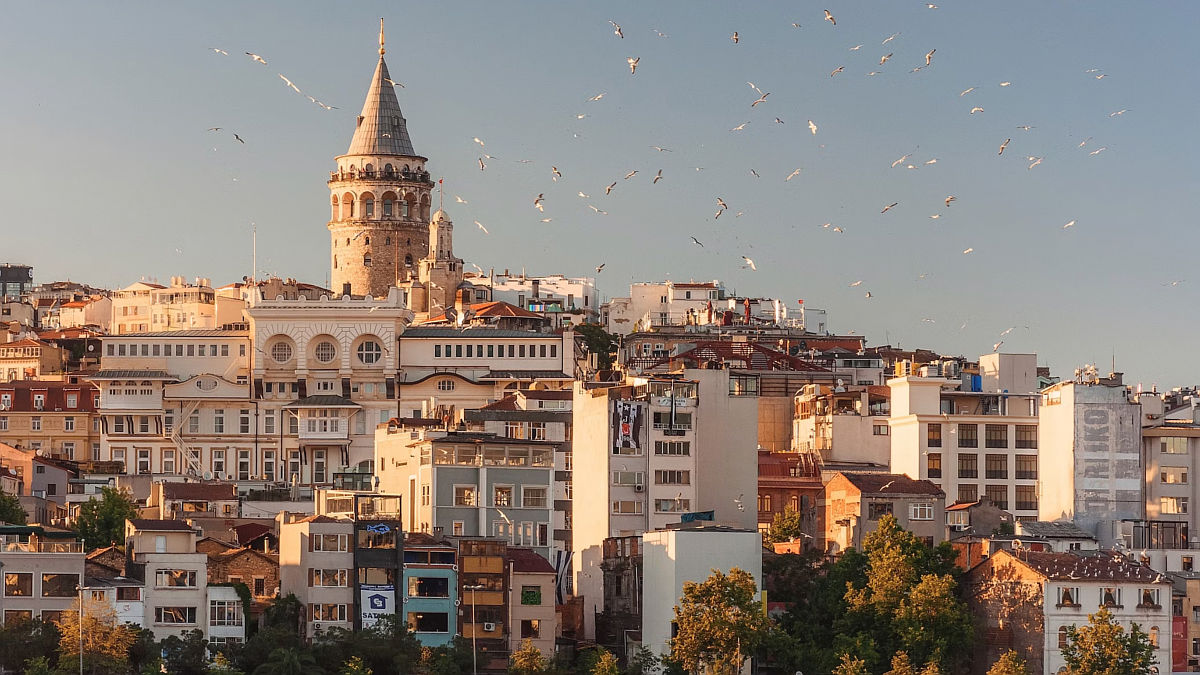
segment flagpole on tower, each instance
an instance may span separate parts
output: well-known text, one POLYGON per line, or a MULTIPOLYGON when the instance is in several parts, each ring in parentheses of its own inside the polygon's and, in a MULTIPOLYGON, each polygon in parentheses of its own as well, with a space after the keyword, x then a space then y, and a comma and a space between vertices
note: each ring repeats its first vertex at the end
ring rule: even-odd
POLYGON ((444 196, 444 177, 440 177, 438 182, 439 200, 439 210, 443 210, 444 196))

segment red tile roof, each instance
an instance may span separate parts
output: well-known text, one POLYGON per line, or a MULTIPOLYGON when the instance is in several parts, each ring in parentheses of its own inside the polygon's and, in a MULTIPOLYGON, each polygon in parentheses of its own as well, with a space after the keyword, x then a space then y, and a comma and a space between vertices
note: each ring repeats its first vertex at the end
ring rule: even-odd
POLYGON ((1001 551, 1006 555, 1036 572, 1050 579, 1084 581, 1132 581, 1156 583, 1168 583, 1167 577, 1146 565, 1134 562, 1122 555, 1109 552, 1099 552, 1092 554, 1037 552, 1023 549, 1019 551, 1001 551))
POLYGON ((512 563, 514 571, 525 573, 555 573, 555 568, 543 557, 530 549, 508 547, 507 552, 508 560, 512 563))
POLYGON ((944 495, 943 491, 935 484, 927 480, 915 480, 903 474, 843 472, 844 477, 864 494, 895 494, 944 495))
POLYGON ((238 543, 244 546, 266 535, 273 533, 273 528, 260 523, 245 523, 231 528, 237 533, 238 543))
POLYGON ((49 346, 48 343, 38 340, 30 338, 25 338, 23 339, 6 343, 0 343, 0 348, 7 347, 42 347, 49 346))
POLYGON ((128 521, 137 529, 145 531, 193 531, 193 527, 184 521, 176 520, 142 519, 133 519, 128 521))
MULTIPOLYGON (((503 301, 493 301, 489 302, 470 304, 470 310, 474 314, 469 319, 506 318, 524 318, 542 320, 542 316, 503 301)), ((448 322, 444 313, 438 316, 430 318, 422 324, 448 322)))
POLYGON ((73 383, 60 381, 36 380, 18 380, 0 384, 0 394, 10 394, 12 402, 10 410, 14 412, 34 412, 33 395, 38 394, 45 396, 42 411, 81 412, 91 412, 95 410, 94 399, 99 393, 99 389, 88 382, 73 383), (67 408, 66 399, 69 393, 78 395, 75 408, 67 408))
POLYGON ((509 394, 490 404, 481 407, 480 410, 490 410, 513 411, 520 410, 516 402, 516 394, 509 394))
POLYGON ((804 359, 752 342, 706 341, 697 341, 693 348, 674 356, 664 356, 643 367, 649 369, 669 365, 674 362, 682 362, 699 366, 705 363, 715 361, 723 364, 727 367, 754 370, 792 371, 818 373, 828 373, 832 371, 804 359))

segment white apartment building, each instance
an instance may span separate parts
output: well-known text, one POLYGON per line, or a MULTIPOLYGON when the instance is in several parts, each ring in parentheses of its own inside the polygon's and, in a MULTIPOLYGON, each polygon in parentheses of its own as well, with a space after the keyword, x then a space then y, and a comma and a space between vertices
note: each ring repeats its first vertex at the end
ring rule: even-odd
MULTIPOLYGON (((1083 529, 1096 535, 1102 547, 1109 547, 1118 539, 1122 521, 1146 518, 1146 471, 1142 455, 1142 409, 1122 382, 1120 373, 1104 378, 1097 377, 1093 369, 1078 372, 1074 380, 1053 384, 1042 391, 1040 464, 1046 478, 1041 485, 1039 520, 1072 520, 1083 529)), ((1173 501, 1177 508, 1184 508, 1181 502, 1173 501)))
POLYGON ((103 295, 94 295, 81 300, 65 302, 59 309, 58 329, 63 329, 90 326, 97 326, 101 332, 111 332, 112 319, 113 315, 111 298, 103 295))
MULTIPOLYGON (((659 656, 670 654, 670 639, 673 635, 674 607, 679 603, 685 582, 704 582, 715 569, 727 574, 735 567, 749 573, 753 578, 761 598, 762 588, 762 537, 757 531, 716 526, 695 528, 651 531, 642 535, 642 646, 659 656)), ((749 659, 742 672, 750 672, 749 659)))
POLYGON ((245 303, 241 298, 215 293, 208 278, 198 278, 195 284, 190 284, 181 276, 172 278, 168 287, 150 289, 150 331, 157 331, 214 328, 241 321, 245 303))
POLYGON ((110 327, 112 334, 142 333, 151 331, 151 291, 164 288, 161 284, 143 281, 139 281, 119 290, 113 291, 111 295, 111 306, 112 314, 110 327))
POLYGON ((715 313, 725 292, 722 283, 715 280, 711 282, 652 282, 631 284, 629 297, 612 298, 601 307, 601 320, 608 332, 624 335, 641 330, 647 330, 652 326, 683 325, 688 323, 707 324, 716 322, 715 313), (715 310, 710 317, 709 306, 715 310))
POLYGON ((891 414, 888 420, 891 439, 891 471, 934 482, 945 491, 948 503, 977 501, 981 496, 988 496, 994 505, 1014 514, 1020 520, 1039 519, 1039 426, 1035 355, 991 354, 980 357, 981 391, 966 391, 964 382, 938 377, 904 376, 887 381, 891 391, 891 414))
MULTIPOLYGON (((683 513, 711 511, 714 523, 755 531, 757 526, 757 398, 731 395, 729 370, 687 369, 675 376, 637 377, 622 385, 598 388, 577 384, 573 401, 573 474, 594 478, 574 482, 573 503, 590 505, 574 512, 572 534, 576 593, 585 596, 589 604, 602 605, 602 545, 605 538, 640 534, 679 522, 683 513)), ((585 611, 585 634, 594 635, 594 613, 585 611)))
POLYGON ((280 595, 294 594, 301 602, 305 610, 306 629, 305 636, 311 638, 319 631, 335 627, 351 630, 354 625, 355 600, 353 575, 355 571, 353 552, 354 523, 350 520, 341 520, 322 515, 316 515, 297 520, 280 522, 280 595))
POLYGON ((833 386, 812 384, 806 386, 794 397, 792 450, 798 452, 818 452, 824 465, 837 465, 888 468, 891 460, 891 441, 888 420, 890 412, 890 390, 883 386, 833 386))

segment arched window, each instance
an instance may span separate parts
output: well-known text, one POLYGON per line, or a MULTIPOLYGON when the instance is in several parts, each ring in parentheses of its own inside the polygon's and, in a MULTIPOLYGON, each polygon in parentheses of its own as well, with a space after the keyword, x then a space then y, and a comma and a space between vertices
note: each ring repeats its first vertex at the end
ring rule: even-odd
POLYGON ((1149 635, 1149 639, 1151 644, 1154 648, 1158 648, 1159 644, 1158 642, 1159 634, 1159 630, 1158 626, 1153 626, 1150 630, 1149 635))
POLYGON ((322 363, 329 363, 333 361, 336 355, 336 346, 331 342, 326 340, 317 344, 314 349, 314 356, 316 360, 322 363))
POLYGON ((392 177, 394 174, 394 169, 392 164, 388 163, 389 164, 385 164, 384 171, 384 175, 387 177, 392 177))
POLYGON ((370 253, 363 255, 363 265, 366 267, 370 267, 372 264, 372 259, 370 253))
POLYGON ((286 342, 278 342, 271 346, 271 358, 277 363, 284 364, 291 360, 293 355, 293 351, 291 345, 286 342))
POLYGON ((364 218, 374 218, 375 214, 375 203, 374 194, 368 193, 362 196, 362 213, 364 218))
POLYGON ((358 358, 364 365, 372 365, 378 362, 382 353, 382 349, 379 343, 373 340, 366 340, 358 346, 357 351, 358 358))
POLYGON ((438 390, 443 391, 453 391, 455 388, 455 381, 448 379, 443 379, 438 381, 437 386, 438 390))
POLYGON ((413 265, 413 259, 411 255, 412 254, 409 254, 405 256, 405 258, 404 263, 406 267, 412 267, 413 265))
POLYGON ((385 245, 386 245, 390 246, 392 242, 390 236, 386 236, 385 239, 385 245))
POLYGON ((1058 630, 1058 649, 1065 649, 1068 645, 1068 630, 1066 626, 1061 626, 1058 630))
POLYGON ((367 163, 364 167, 364 171, 368 176, 369 178, 373 171, 373 165, 369 163, 367 163))
POLYGON ((349 219, 354 217, 354 200, 353 195, 349 193, 344 193, 342 200, 342 220, 349 219))
POLYGON ((336 269, 338 268, 338 264, 337 257, 335 254, 333 257, 333 268, 336 269))
POLYGON ((371 237, 367 236, 365 238, 365 245, 370 245, 370 238, 371 237))
POLYGON ((331 220, 339 220, 339 198, 335 195, 331 195, 331 220))
POLYGON ((350 244, 350 239, 348 238, 346 238, 345 243, 346 246, 349 246, 350 244))

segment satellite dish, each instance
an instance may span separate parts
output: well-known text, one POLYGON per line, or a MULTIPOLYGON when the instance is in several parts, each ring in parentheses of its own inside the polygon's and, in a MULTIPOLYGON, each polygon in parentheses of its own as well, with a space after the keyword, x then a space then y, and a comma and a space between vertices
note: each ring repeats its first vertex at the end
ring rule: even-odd
POLYGON ((35 450, 35 455, 38 457, 44 457, 45 455, 44 451, 40 448, 39 448, 35 450))
POLYGON ((206 471, 203 475, 203 479, 207 481, 208 480, 212 480, 213 476, 213 475, 211 471, 206 471))
POLYGON ((838 378, 836 381, 837 386, 839 387, 843 387, 844 385, 844 381, 842 378, 838 378))

